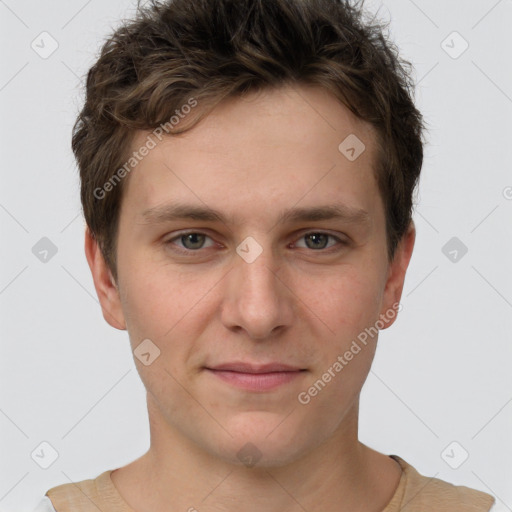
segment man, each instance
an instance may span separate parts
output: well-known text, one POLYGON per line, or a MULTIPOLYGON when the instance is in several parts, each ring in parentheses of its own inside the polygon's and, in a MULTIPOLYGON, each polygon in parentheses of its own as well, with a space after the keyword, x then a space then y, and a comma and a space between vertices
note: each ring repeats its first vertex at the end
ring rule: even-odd
POLYGON ((81 173, 81 197, 87 226, 84 248, 105 319, 114 328, 127 330, 139 374, 146 388, 151 440, 149 452, 126 466, 105 472, 94 479, 49 489, 46 504, 59 512, 100 510, 104 512, 243 511, 488 511, 494 502, 490 495, 419 475, 404 459, 376 452, 358 441, 358 400, 373 359, 379 330, 391 326, 397 315, 406 272, 415 241, 411 200, 422 166, 422 119, 411 98, 412 86, 404 64, 379 26, 364 23, 361 8, 338 0, 178 0, 152 4, 112 35, 88 75, 86 101, 73 132, 73 148, 81 173))

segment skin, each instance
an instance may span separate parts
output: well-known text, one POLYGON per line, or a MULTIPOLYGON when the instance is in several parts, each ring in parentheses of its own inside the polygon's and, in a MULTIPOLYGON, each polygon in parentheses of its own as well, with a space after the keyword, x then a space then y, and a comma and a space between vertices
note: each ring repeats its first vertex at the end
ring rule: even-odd
MULTIPOLYGON (((125 501, 137 512, 186 510, 213 511, 382 511, 395 493, 401 473, 398 463, 358 442, 358 399, 373 360, 377 335, 306 405, 299 403, 298 394, 309 389, 350 347, 353 340, 399 303, 416 234, 412 223, 390 263, 387 258, 384 208, 374 176, 375 132, 326 91, 317 87, 296 85, 225 101, 188 133, 163 139, 139 164, 126 181, 120 216, 117 253, 118 283, 114 282, 94 238, 86 231, 85 251, 105 318, 116 329, 127 329, 133 351, 145 339, 151 339, 161 353, 148 367, 134 359, 147 392, 151 445, 146 455, 112 473, 112 481, 125 501), (204 367, 231 361, 280 362, 305 369, 290 382, 268 392, 245 391, 219 379, 204 367), (327 204, 342 204, 368 212, 366 223, 338 219, 277 223, 279 213, 286 208, 319 206, 327 204), (228 218, 225 222, 186 219, 152 223, 142 215, 146 210, 178 201, 217 209, 228 218), (340 153, 338 145, 350 134, 354 133, 367 148, 353 163, 340 153), (237 254, 236 249, 248 237, 254 237, 263 252, 250 264, 237 254), (245 466, 236 454, 249 442, 257 448, 260 457, 252 468, 245 466), (207 235, 188 242, 179 237, 185 229, 207 235), (305 235, 323 232, 338 238, 321 239, 316 245, 305 235), (189 253, 178 255, 176 247, 189 253)), ((148 133, 138 132, 133 142, 134 151, 145 141, 148 133)))

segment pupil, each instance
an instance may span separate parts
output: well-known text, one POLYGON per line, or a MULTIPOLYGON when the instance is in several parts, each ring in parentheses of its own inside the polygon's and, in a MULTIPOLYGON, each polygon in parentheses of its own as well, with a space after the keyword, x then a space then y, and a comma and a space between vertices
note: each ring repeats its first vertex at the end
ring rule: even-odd
POLYGON ((203 235, 197 234, 195 233, 191 233, 193 234, 184 235, 182 238, 184 245, 188 248, 194 249, 195 248, 200 248, 200 246, 201 246, 203 241, 201 237, 205 236, 203 235), (188 247, 187 246, 187 242, 189 241, 193 242, 192 243, 193 247, 188 247), (195 247, 196 244, 200 245, 199 246, 199 247, 195 247), (198 237, 199 238, 199 242, 197 242, 198 237))
MULTIPOLYGON (((323 240, 324 242, 324 244, 320 243, 320 244, 322 247, 320 248, 324 248, 325 246, 325 242, 327 241, 327 235, 323 234, 320 234, 316 233, 318 234, 313 234, 306 236, 307 240, 311 240, 312 239, 316 241, 313 243, 317 244, 314 248, 318 248, 318 244, 317 243, 319 240, 320 237, 320 242, 323 240)), ((308 246, 309 248, 309 243, 308 246)))

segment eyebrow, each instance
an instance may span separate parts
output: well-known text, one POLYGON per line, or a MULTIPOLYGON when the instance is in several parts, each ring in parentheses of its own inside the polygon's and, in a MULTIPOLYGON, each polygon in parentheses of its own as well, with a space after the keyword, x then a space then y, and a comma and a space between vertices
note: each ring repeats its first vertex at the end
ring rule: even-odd
MULTIPOLYGON (((295 207, 282 211, 278 218, 277 223, 309 222, 328 220, 341 220, 348 223, 355 224, 368 224, 370 220, 369 213, 363 209, 351 207, 341 204, 330 204, 313 207, 295 207)), ((194 220, 208 222, 219 222, 225 224, 234 223, 232 218, 227 218, 220 211, 204 206, 199 206, 180 203, 173 203, 156 206, 145 210, 142 214, 145 224, 155 224, 178 220, 194 220)))

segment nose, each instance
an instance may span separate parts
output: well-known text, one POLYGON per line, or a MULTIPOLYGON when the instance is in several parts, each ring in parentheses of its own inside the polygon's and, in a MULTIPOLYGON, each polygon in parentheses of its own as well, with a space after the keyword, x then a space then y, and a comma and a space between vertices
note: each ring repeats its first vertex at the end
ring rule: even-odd
POLYGON ((249 338, 256 340, 264 340, 274 337, 291 324, 293 317, 293 293, 284 275, 279 271, 274 257, 270 249, 265 249, 253 262, 249 263, 237 255, 234 265, 226 277, 222 307, 222 323, 231 330, 244 330, 249 338))

